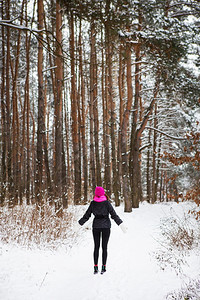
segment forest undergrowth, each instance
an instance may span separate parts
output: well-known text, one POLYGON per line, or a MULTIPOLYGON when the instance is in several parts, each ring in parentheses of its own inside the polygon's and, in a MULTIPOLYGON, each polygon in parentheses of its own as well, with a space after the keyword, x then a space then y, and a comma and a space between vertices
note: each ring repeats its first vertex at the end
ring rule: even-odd
POLYGON ((66 245, 66 247, 70 247, 74 244, 77 237, 77 233, 73 230, 74 218, 74 213, 69 210, 62 210, 62 217, 58 215, 56 211, 54 206, 50 206, 47 202, 43 207, 43 212, 41 213, 36 204, 31 205, 27 206, 28 205, 15 206, 14 208, 10 208, 6 206, 0 208, 0 236, 3 243, 15 244, 32 249, 33 248, 40 248, 57 249, 62 245, 66 245))
POLYGON ((159 266, 163 271, 170 268, 179 276, 183 279, 183 284, 180 290, 170 292, 165 299, 170 300, 200 300, 200 276, 197 278, 189 278, 185 272, 185 268, 189 267, 189 260, 193 257, 199 257, 200 253, 200 220, 197 218, 195 218, 195 214, 191 214, 190 211, 186 211, 182 217, 176 215, 174 211, 172 211, 171 215, 164 218, 160 220, 160 226, 159 230, 161 234, 158 241, 159 247, 154 253, 154 257, 157 261, 159 266))

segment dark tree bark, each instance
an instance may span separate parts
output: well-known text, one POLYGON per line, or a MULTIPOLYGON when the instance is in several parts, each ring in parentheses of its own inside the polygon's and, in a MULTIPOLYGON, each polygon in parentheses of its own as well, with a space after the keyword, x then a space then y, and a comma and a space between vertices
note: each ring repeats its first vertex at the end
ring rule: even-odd
POLYGON ((94 142, 94 75, 95 55, 95 29, 94 22, 92 19, 91 24, 91 40, 90 59, 90 101, 89 106, 90 126, 90 171, 91 175, 92 189, 93 193, 94 193, 96 185, 96 170, 95 161, 94 142))
POLYGON ((125 63, 123 57, 124 52, 122 44, 120 44, 119 51, 119 74, 118 79, 119 95, 120 99, 119 116, 119 123, 118 142, 118 146, 117 157, 118 163, 117 161, 118 166, 119 178, 119 191, 121 195, 122 172, 122 158, 121 139, 122 125, 124 112, 125 96, 125 63))
POLYGON ((127 103, 124 112, 122 124, 121 141, 121 146, 122 166, 122 170, 123 190, 123 194, 125 206, 125 212, 131 212, 132 210, 131 198, 130 193, 130 180, 129 175, 128 158, 127 131, 129 122, 130 112, 132 105, 133 98, 132 77, 132 70, 131 65, 132 61, 131 56, 131 47, 129 43, 127 43, 126 48, 126 60, 127 82, 127 103))
POLYGON ((94 79, 93 94, 93 104, 94 122, 94 134, 95 148, 95 152, 96 170, 96 182, 97 186, 101 186, 102 185, 101 174, 100 158, 99 149, 99 126, 98 107, 98 100, 97 87, 98 83, 97 78, 97 60, 96 55, 97 57, 95 41, 94 44, 94 55, 94 61, 93 70, 94 76, 93 74, 94 79))
POLYGON ((74 202, 75 204, 79 204, 81 200, 81 183, 80 179, 81 179, 80 173, 81 171, 79 163, 79 150, 78 129, 78 120, 77 111, 78 113, 77 96, 75 66, 75 52, 74 31, 74 21, 73 12, 71 12, 70 15, 70 46, 71 68, 71 102, 72 124, 72 138, 73 142, 74 162, 74 202))
MULTIPOLYGON (((140 196, 141 189, 140 191, 141 186, 140 185, 141 181, 140 176, 139 153, 139 147, 140 143, 139 138, 137 135, 137 131, 138 113, 140 97, 140 90, 141 88, 140 79, 141 63, 140 65, 141 55, 141 46, 139 41, 138 43, 135 47, 135 95, 133 112, 133 116, 131 134, 131 140, 130 161, 130 172, 131 188, 131 192, 132 204, 133 208, 137 208, 139 205, 139 197, 141 200, 142 196, 141 194, 140 196)), ((139 20, 138 31, 142 30, 141 29, 141 16, 139 13, 139 20)))
MULTIPOLYGON (((157 134, 156 130, 154 130, 153 139, 153 151, 152 168, 152 203, 155 203, 157 196, 156 179, 156 160, 157 142, 157 134)), ((157 128, 157 104, 155 104, 154 115, 154 128, 157 128)))
MULTIPOLYGON (((26 66, 27 70, 25 88, 25 93, 26 113, 26 130, 27 150, 26 169, 26 202, 28 206, 30 203, 30 96, 29 98, 30 88, 29 76, 30 68, 30 49, 31 33, 28 37, 28 33, 26 31, 26 66)), ((27 9, 27 1, 26 3, 26 27, 28 22, 27 9)))
MULTIPOLYGON (((13 198, 12 194, 13 182, 13 177, 11 163, 11 157, 12 153, 11 144, 11 127, 10 129, 11 123, 11 119, 10 98, 10 29, 8 26, 6 34, 7 35, 6 46, 6 135, 7 155, 7 168, 8 188, 8 194, 9 204, 12 208, 13 204, 13 198)), ((6 17, 9 21, 10 17, 10 0, 6 1, 6 17)))
POLYGON ((87 150, 86 131, 86 109, 85 90, 85 83, 83 71, 83 63, 82 44, 82 30, 81 21, 80 19, 80 24, 79 43, 79 68, 80 76, 81 102, 82 109, 81 112, 81 137, 83 153, 83 168, 84 188, 84 203, 88 202, 87 201, 88 193, 88 167, 87 150))
MULTIPOLYGON (((115 107, 113 91, 113 81, 112 66, 113 68, 112 59, 112 37, 110 33, 110 21, 108 16, 106 23, 105 24, 106 44, 106 48, 107 60, 106 60, 108 68, 108 96, 110 107, 110 122, 111 132, 110 130, 111 136, 111 144, 112 166, 112 173, 113 177, 112 184, 112 190, 114 194, 115 205, 118 206, 120 205, 119 196, 119 173, 117 168, 116 153, 116 126, 115 122, 116 118, 115 113, 115 107)), ((110 8, 110 1, 107 1, 108 6, 107 8, 108 12, 110 8)))
MULTIPOLYGON (((43 37, 43 35, 41 31, 40 31, 38 35, 39 35, 38 48, 38 118, 37 139, 37 150, 36 171, 36 195, 37 204, 42 207, 44 202, 43 195, 43 142, 43 138, 44 110, 44 102, 43 81, 43 71, 42 73, 43 65, 43 46, 41 41, 43 37)), ((38 30, 41 30, 44 26, 44 13, 43 0, 38 0, 38 30)))
MULTIPOLYGON (((5 201, 6 189, 6 138, 6 114, 5 95, 4 97, 5 91, 5 69, 6 65, 5 58, 5 33, 4 26, 1 26, 2 46, 1 54, 2 56, 1 79, 2 77, 1 86, 1 129, 2 135, 1 164, 1 181, 0 190, 1 188, 0 195, 0 205, 3 206, 5 201)), ((4 10, 3 1, 1 1, 1 18, 4 19, 4 10)))
MULTIPOLYGON (((13 78, 12 99, 12 106, 13 110, 12 117, 13 115, 12 122, 12 130, 13 134, 12 149, 13 147, 12 154, 12 158, 13 180, 13 204, 16 205, 18 204, 18 200, 19 196, 21 196, 20 203, 22 203, 22 195, 20 192, 21 186, 20 182, 21 172, 21 168, 19 168, 19 163, 20 147, 19 143, 20 139, 19 134, 19 122, 18 103, 17 88, 17 84, 19 69, 20 52, 21 42, 21 31, 18 31, 17 45, 16 54, 15 66, 13 72, 13 78)), ((21 12, 20 25, 22 25, 24 8, 24 3, 25 1, 23 0, 22 5, 21 12)))
POLYGON ((158 149, 157 161, 156 174, 155 192, 155 197, 156 195, 155 201, 157 201, 157 197, 158 189, 159 179, 161 178, 160 174, 161 176, 160 171, 160 155, 161 151, 162 139, 162 134, 160 134, 160 137, 158 149))
POLYGON ((56 66, 55 73, 56 96, 55 101, 55 172, 54 176, 55 196, 55 200, 56 210, 59 211, 62 205, 62 194, 63 190, 62 185, 62 162, 63 164, 62 157, 62 119, 62 97, 63 75, 62 52, 61 44, 62 42, 62 30, 61 32, 62 20, 61 9, 57 0, 56 3, 56 52, 55 50, 56 57, 55 62, 56 66))
MULTIPOLYGON (((111 176, 110 157, 110 146, 109 137, 110 133, 109 122, 109 109, 110 111, 109 105, 108 86, 108 65, 106 62, 105 70, 105 89, 104 98, 105 96, 103 108, 104 112, 105 120, 104 119, 105 125, 105 132, 104 143, 105 141, 104 149, 104 153, 105 171, 105 175, 104 175, 106 190, 108 196, 111 197, 111 176)), ((107 56, 108 54, 106 52, 106 60, 107 62, 107 56)))
MULTIPOLYGON (((150 181, 151 183, 150 178, 151 178, 150 169, 150 147, 149 145, 147 152, 147 166, 146 177, 147 193, 147 202, 150 203, 151 201, 151 186, 150 181)), ((151 129, 149 130, 148 139, 148 143, 150 146, 151 142, 151 129)))
MULTIPOLYGON (((6 65, 5 58, 5 33, 4 26, 1 26, 1 30, 2 42, 1 40, 2 46, 1 53, 2 57, 1 78, 2 78, 1 85, 1 126, 2 138, 1 159, 1 183, 0 187, 1 191, 0 196, 0 205, 3 206, 5 201, 6 191, 6 115, 5 96, 4 98, 5 90, 5 63, 6 65)), ((4 18, 4 10, 3 1, 1 1, 1 15, 2 21, 4 18)))

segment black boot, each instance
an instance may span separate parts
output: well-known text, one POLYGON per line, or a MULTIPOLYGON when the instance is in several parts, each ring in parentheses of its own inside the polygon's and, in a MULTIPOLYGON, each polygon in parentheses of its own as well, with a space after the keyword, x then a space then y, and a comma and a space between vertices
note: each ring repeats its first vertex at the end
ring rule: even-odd
POLYGON ((97 274, 98 272, 98 265, 95 265, 94 268, 94 274, 97 274))
POLYGON ((102 265, 101 274, 105 273, 106 271, 106 265, 102 265))

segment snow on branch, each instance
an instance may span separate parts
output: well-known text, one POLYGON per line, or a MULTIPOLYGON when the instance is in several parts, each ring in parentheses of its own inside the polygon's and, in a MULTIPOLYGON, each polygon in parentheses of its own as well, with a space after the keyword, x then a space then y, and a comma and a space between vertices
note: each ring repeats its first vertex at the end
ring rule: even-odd
POLYGON ((57 67, 58 66, 54 66, 50 67, 42 71, 43 73, 53 69, 56 69, 57 67))
POLYGON ((18 19, 18 16, 10 20, 6 19, 2 20, 0 20, 2 22, 8 23, 12 23, 14 21, 18 19))
POLYGON ((153 145, 150 143, 147 144, 143 145, 140 149, 139 147, 139 152, 140 152, 145 149, 153 145))
POLYGON ((169 9, 172 9, 173 7, 183 5, 193 7, 197 7, 198 5, 199 4, 192 2, 194 3, 183 1, 179 1, 181 2, 177 2, 173 4, 170 4, 169 9))
MULTIPOLYGON (((55 41, 62 47, 62 46, 58 41, 56 37, 53 33, 49 31, 44 28, 40 29, 41 30, 35 29, 34 29, 21 25, 17 24, 13 24, 12 21, 13 20, 2 20, 1 18, 0 23, 0 25, 9 27, 13 28, 17 30, 28 31, 34 36, 36 37, 39 42, 43 45, 43 47, 47 49, 47 51, 49 51, 55 56, 56 55, 54 51, 51 48, 50 51, 47 46, 45 45, 49 44, 41 37, 40 33, 45 32, 47 34, 51 34, 55 41)), ((63 58, 65 59, 64 55, 63 58)))
POLYGON ((146 64, 150 64, 146 61, 144 61, 140 60, 142 61, 138 61, 132 62, 131 66, 132 65, 139 64, 143 64, 141 63, 146 64))
POLYGON ((11 27, 18 30, 23 30, 32 32, 36 33, 40 33, 44 31, 46 30, 44 29, 39 30, 37 29, 32 29, 28 27, 17 24, 10 23, 13 21, 9 20, 0 20, 0 25, 5 26, 11 27))
POLYGON ((144 128, 154 130, 172 139, 177 140, 185 140, 188 138, 184 137, 186 138, 180 137, 178 137, 172 136, 156 128, 148 126, 147 126, 144 128))
POLYGON ((193 11, 195 10, 191 11, 193 10, 189 11, 180 11, 175 13, 171 15, 172 18, 175 17, 188 16, 193 15, 197 15, 200 13, 197 11, 193 11))

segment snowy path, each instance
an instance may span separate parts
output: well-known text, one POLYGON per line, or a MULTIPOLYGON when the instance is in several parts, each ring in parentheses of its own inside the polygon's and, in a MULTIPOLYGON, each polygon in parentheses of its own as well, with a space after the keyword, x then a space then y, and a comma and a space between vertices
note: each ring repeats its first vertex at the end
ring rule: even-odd
POLYGON ((125 214, 122 208, 115 209, 129 229, 125 235, 116 224, 112 221, 112 230, 108 248, 107 274, 101 275, 93 275, 93 261, 92 257, 93 247, 93 242, 90 227, 91 222, 84 227, 80 229, 82 233, 78 245, 68 252, 63 249, 57 251, 25 250, 21 248, 5 246, 0 246, 0 299, 3 300, 69 300, 160 300, 165 299, 166 294, 172 290, 180 288, 181 282, 172 271, 161 272, 152 256, 152 253, 158 245, 156 239, 159 233, 159 226, 160 218, 170 214, 170 208, 172 205, 174 210, 179 209, 177 204, 165 205, 154 205, 142 204, 141 207, 130 214, 125 214))

